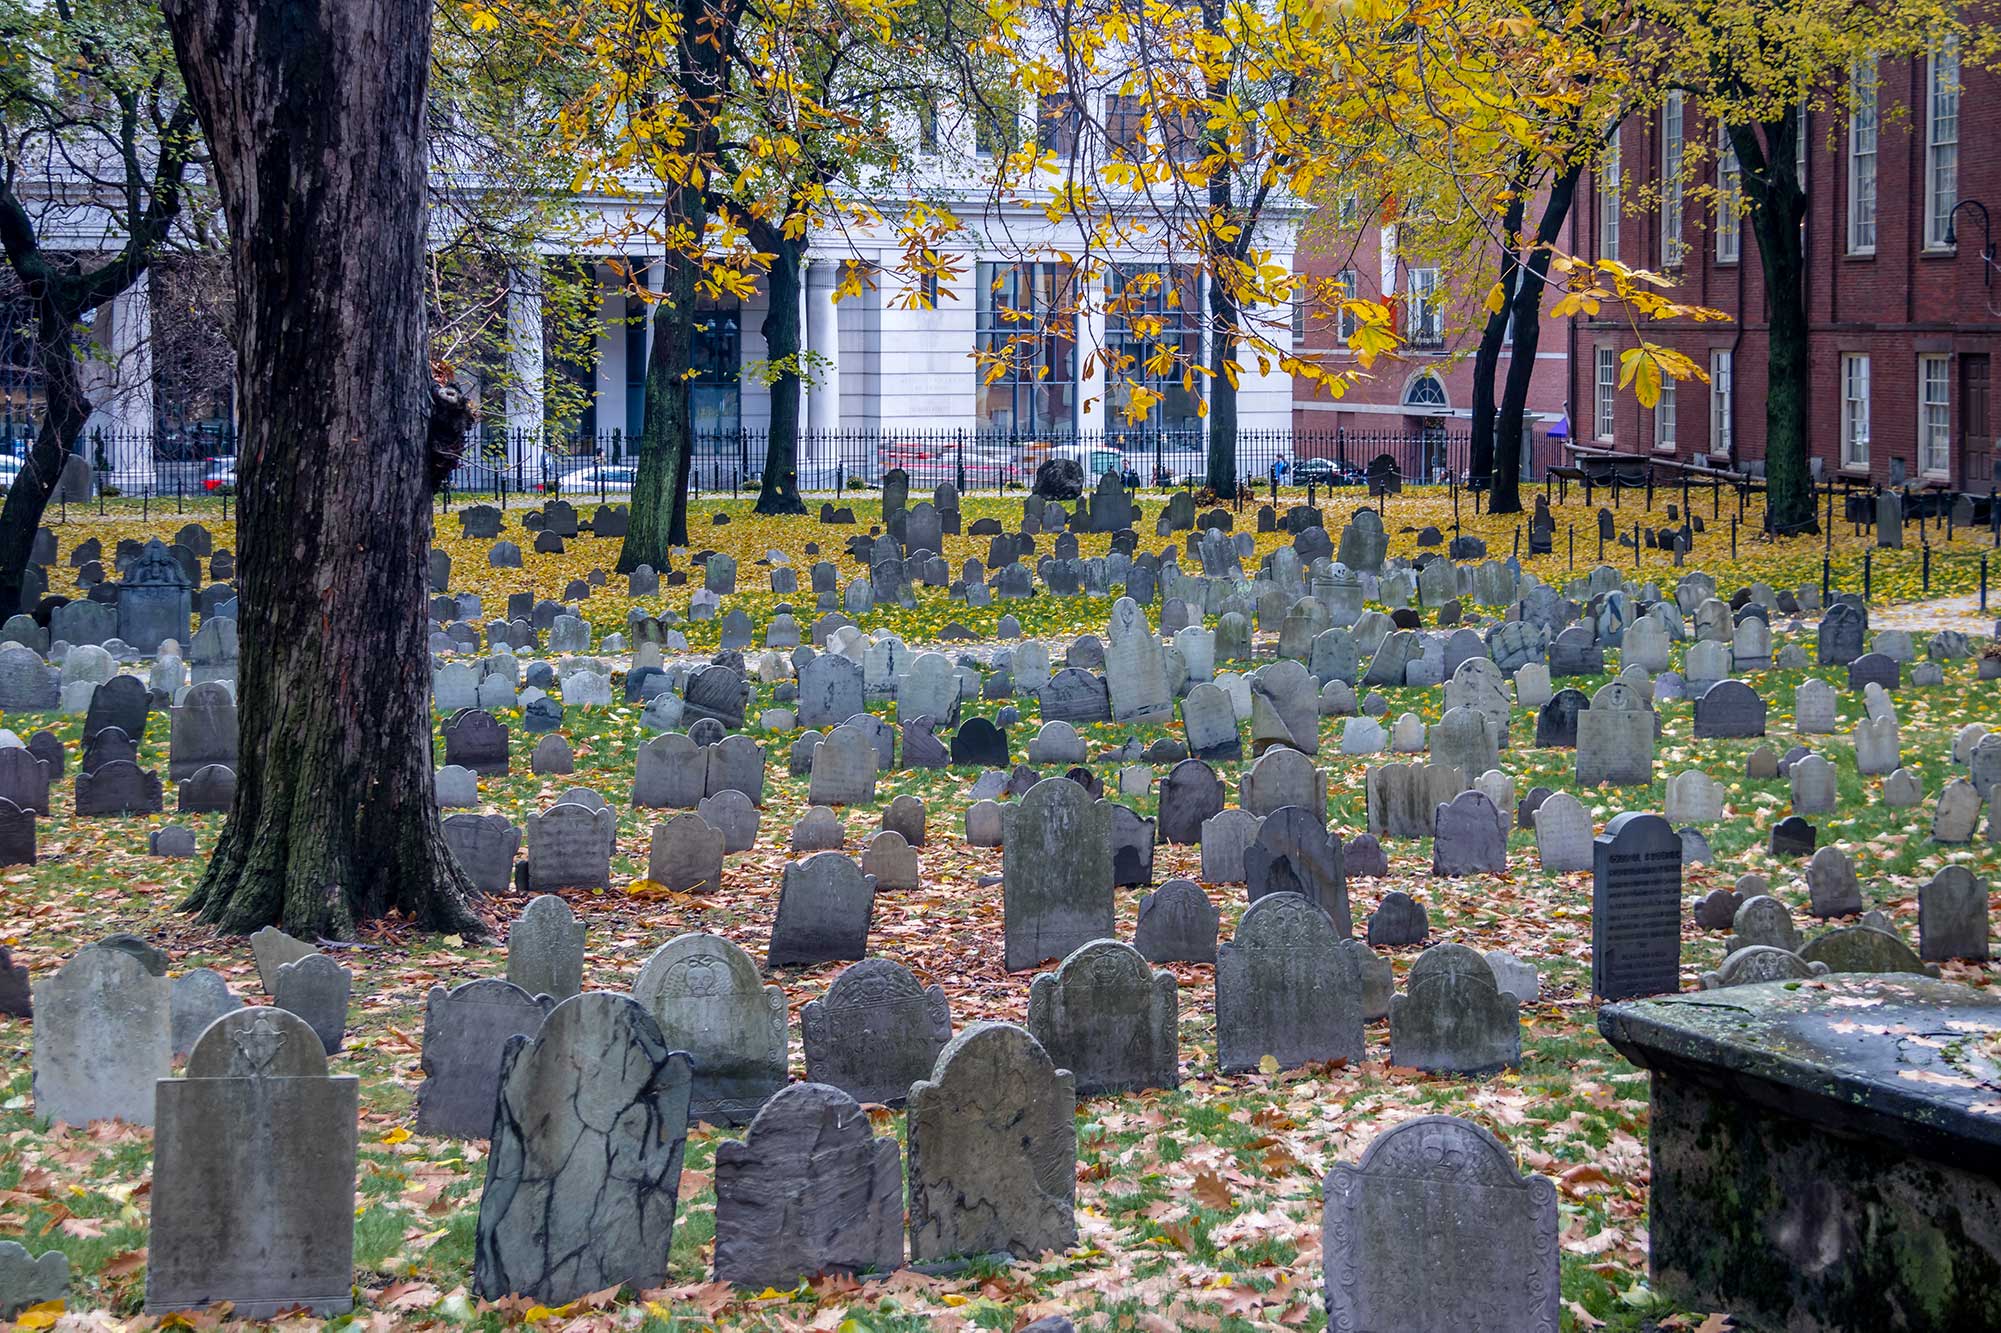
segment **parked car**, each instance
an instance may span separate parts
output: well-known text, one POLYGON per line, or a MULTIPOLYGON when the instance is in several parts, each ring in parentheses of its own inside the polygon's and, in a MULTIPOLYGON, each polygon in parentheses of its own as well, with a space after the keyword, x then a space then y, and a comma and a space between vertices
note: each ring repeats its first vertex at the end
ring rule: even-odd
POLYGON ((606 494, 617 493, 628 494, 633 490, 636 479, 636 466, 605 466, 591 465, 563 475, 557 482, 556 490, 565 494, 606 494))
POLYGON ((1298 459, 1291 469, 1288 479, 1290 485, 1332 487, 1366 484, 1366 474, 1360 466, 1343 460, 1324 458, 1298 459))
POLYGON ((237 484, 236 461, 233 457, 209 459, 202 480, 203 490, 212 493, 234 493, 237 484))
POLYGON ((12 456, 0 456, 0 493, 11 487, 23 468, 23 459, 12 456))

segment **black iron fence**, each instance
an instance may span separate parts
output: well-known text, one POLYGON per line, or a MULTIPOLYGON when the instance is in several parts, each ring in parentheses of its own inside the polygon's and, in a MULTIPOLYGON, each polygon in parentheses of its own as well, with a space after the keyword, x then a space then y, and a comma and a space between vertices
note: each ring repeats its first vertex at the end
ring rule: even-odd
MULTIPOLYGON (((915 488, 952 484, 964 494, 1027 489, 1045 459, 1073 459, 1091 479, 1112 468, 1144 487, 1201 486, 1208 476, 1208 437, 1205 430, 1102 431, 1055 434, 966 429, 911 430, 873 427, 800 432, 792 462, 801 492, 823 494, 878 488, 886 472, 901 467, 915 488)), ((1467 474, 1471 436, 1463 432, 1304 431, 1280 428, 1239 430, 1235 438, 1235 472, 1252 484, 1359 486, 1368 463, 1387 454, 1408 482, 1443 482, 1467 474)), ((616 431, 581 437, 486 430, 453 476, 453 490, 469 495, 538 491, 607 498, 630 492, 638 464, 633 440, 616 431)), ((771 440, 763 428, 698 435, 691 462, 691 488, 698 493, 744 494, 760 487, 771 440)), ((1550 441, 1536 438, 1524 462, 1523 477, 1536 479, 1559 452, 1550 441)))
MULTIPOLYGON (((975 429, 865 428, 801 431, 793 457, 800 490, 812 495, 879 488, 886 472, 901 467, 915 488, 954 484, 963 494, 1026 490, 1044 460, 1073 459, 1092 480, 1113 468, 1137 485, 1152 488, 1202 486, 1208 477, 1209 438, 1206 430, 1115 430, 1053 434, 975 429)), ((1464 430, 1389 431, 1262 429, 1241 429, 1235 436, 1235 471, 1240 480, 1259 486, 1275 481, 1287 487, 1361 485, 1367 465, 1386 454, 1407 483, 1463 482, 1469 470, 1470 437, 1464 430)), ((637 441, 618 431, 587 434, 517 431, 477 428, 449 485, 455 495, 503 497, 514 493, 552 493, 611 500, 630 492, 637 469, 637 441)), ((92 467, 95 488, 113 496, 193 499, 230 492, 235 487, 236 439, 226 428, 171 433, 92 431, 77 451, 92 467)), ((765 472, 770 440, 766 429, 700 433, 692 457, 691 488, 701 495, 755 493, 765 472)), ((1537 481, 1561 456, 1560 442, 1535 436, 1525 452, 1523 478, 1537 481)), ((0 439, 0 483, 26 457, 29 439, 0 439)))

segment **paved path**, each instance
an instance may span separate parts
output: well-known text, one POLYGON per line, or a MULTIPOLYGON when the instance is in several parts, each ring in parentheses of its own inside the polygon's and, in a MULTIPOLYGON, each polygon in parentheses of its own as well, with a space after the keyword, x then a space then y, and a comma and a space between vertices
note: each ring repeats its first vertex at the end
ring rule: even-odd
POLYGON ((1996 635, 1997 617, 2001 617, 2001 604, 1991 597, 1987 614, 1980 613, 1977 593, 1908 603, 1869 611, 1869 624, 1872 629, 1897 629, 1928 633, 1955 628, 1977 639, 1996 635))

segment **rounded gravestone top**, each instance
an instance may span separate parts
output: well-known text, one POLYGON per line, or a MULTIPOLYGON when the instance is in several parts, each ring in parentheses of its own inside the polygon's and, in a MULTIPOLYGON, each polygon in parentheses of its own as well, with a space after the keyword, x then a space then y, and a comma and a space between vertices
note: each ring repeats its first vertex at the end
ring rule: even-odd
POLYGON ((290 1012, 270 1006, 238 1009, 213 1021, 194 1042, 186 1068, 187 1078, 270 1077, 326 1077, 327 1069, 324 1041, 304 1019, 290 1012))

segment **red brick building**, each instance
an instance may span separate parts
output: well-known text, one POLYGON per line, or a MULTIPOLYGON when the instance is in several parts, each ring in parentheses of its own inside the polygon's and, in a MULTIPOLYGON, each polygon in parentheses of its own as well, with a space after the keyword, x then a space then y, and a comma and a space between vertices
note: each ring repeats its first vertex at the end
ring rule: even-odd
MULTIPOLYGON (((1444 462, 1463 472, 1472 396, 1472 363, 1486 315, 1482 304, 1497 275, 1499 255, 1484 259, 1477 270, 1450 270, 1398 251, 1394 228, 1383 228, 1364 218, 1357 203, 1324 208, 1303 230, 1294 253, 1295 270, 1306 277, 1309 296, 1295 311, 1293 347, 1307 358, 1338 371, 1359 369, 1345 342, 1352 329, 1348 319, 1329 314, 1319 296, 1331 284, 1392 305, 1404 346, 1397 354, 1379 357, 1362 380, 1337 399, 1295 377, 1292 425, 1306 455, 1332 452, 1318 443, 1340 431, 1354 439, 1433 436, 1450 442, 1444 462)), ((1534 439, 1533 469, 1561 459, 1560 439, 1563 433, 1568 346, 1567 322, 1544 319, 1528 407, 1534 439)), ((1512 353, 1512 338, 1497 371, 1496 393, 1506 376, 1512 353)))
MULTIPOLYGON (((2001 349, 2001 277, 1983 262, 1985 208, 2001 209, 2001 79, 1970 67, 1960 74, 1957 49, 1947 44, 1922 60, 1889 61, 1855 71, 1856 106, 1810 110, 1801 149, 1809 210, 1805 224, 1810 357, 1809 440, 1822 475, 1885 483, 1899 478, 1985 492, 1996 478, 1996 414, 1991 391, 1993 359, 2001 349)), ((1692 103, 1672 95, 1649 115, 1630 118, 1620 132, 1617 155, 1582 189, 1575 219, 1579 253, 1682 276, 1676 298, 1726 311, 1730 323, 1656 325, 1650 335, 1687 355, 1712 375, 1710 383, 1683 381, 1650 410, 1618 387, 1618 355, 1635 340, 1617 319, 1578 320, 1568 391, 1577 442, 1683 460, 1763 459, 1768 321, 1756 237, 1719 188, 1735 169, 1715 123, 1700 120, 1692 103)))

